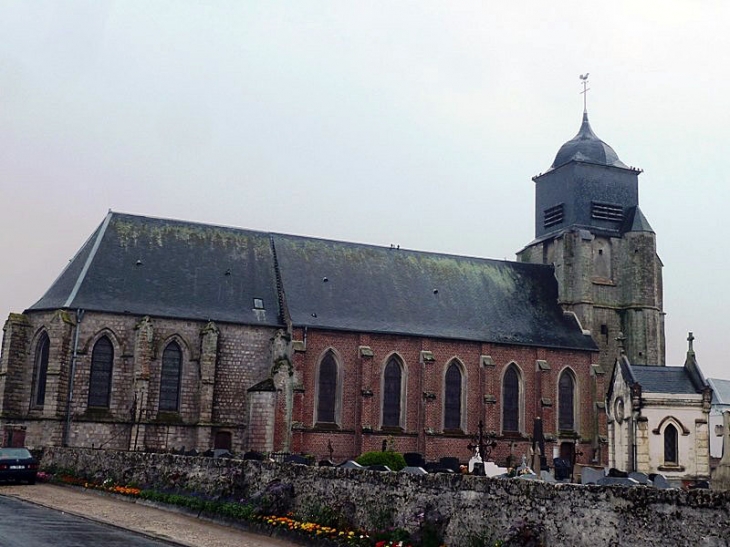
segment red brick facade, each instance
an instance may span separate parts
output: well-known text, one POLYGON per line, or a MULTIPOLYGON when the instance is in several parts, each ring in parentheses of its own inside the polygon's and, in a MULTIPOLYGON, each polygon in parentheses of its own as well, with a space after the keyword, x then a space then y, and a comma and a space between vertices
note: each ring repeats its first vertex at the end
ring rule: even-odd
POLYGON ((309 330, 305 333, 300 329, 294 336, 300 341, 294 354, 295 377, 292 450, 312 454, 319 458, 329 458, 330 446, 335 461, 354 457, 363 452, 382 449, 383 442, 392 443, 399 452, 420 452, 430 462, 449 455, 466 462, 471 456, 468 446, 482 419, 485 431, 497 432, 497 444, 491 456, 498 462, 505 463, 509 455, 519 458, 528 451, 535 417, 541 417, 547 439, 546 454, 550 461, 554 448, 563 442, 574 443, 574 437, 558 430, 558 377, 568 367, 576 378, 575 431, 580 439, 577 449, 580 463, 606 463, 605 441, 606 423, 603 410, 604 376, 600 368, 592 364, 595 354, 591 352, 539 348, 376 334, 309 330), (393 353, 403 362, 404 396, 402 429, 382 429, 382 377, 385 364, 393 353), (327 351, 333 351, 338 365, 338 409, 335 426, 316 423, 317 371, 320 362, 327 351), (443 431, 444 378, 447 367, 455 359, 461 366, 463 383, 461 431, 443 431), (521 386, 519 435, 504 434, 502 426, 502 380, 505 369, 512 364, 518 367, 521 386))

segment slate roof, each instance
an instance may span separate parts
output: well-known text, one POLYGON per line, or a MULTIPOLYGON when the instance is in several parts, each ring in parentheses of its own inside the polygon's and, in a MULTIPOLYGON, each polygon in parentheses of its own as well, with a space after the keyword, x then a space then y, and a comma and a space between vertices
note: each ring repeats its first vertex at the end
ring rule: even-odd
POLYGON ((252 324, 280 325, 273 256, 269 234, 238 229, 115 213, 110 213, 42 298, 30 310, 68 308, 134 314, 252 324), (253 298, 263 299, 265 312, 254 310, 253 298))
POLYGON ((630 367, 634 378, 642 387, 642 393, 686 394, 698 394, 702 392, 702 386, 696 386, 685 367, 669 366, 660 366, 634 365, 630 367))
POLYGON ((578 132, 574 138, 566 142, 559 150, 550 169, 555 169, 571 161, 576 161, 629 169, 618 157, 613 148, 597 137, 593 131, 588 120, 587 112, 584 112, 581 126, 578 132))
POLYGON ((597 351, 593 338, 583 334, 573 316, 564 314, 558 303, 558 286, 551 266, 421 252, 145 217, 111 212, 46 293, 30 310, 68 308, 189 319, 283 326, 285 313, 278 306, 283 300, 294 326, 364 332, 373 332, 597 351), (265 311, 253 309, 254 298, 264 301, 265 311), (278 272, 282 286, 276 285, 278 272))
POLYGON ((655 233, 645 216, 637 205, 629 210, 622 229, 622 233, 631 232, 646 232, 655 233))
POLYGON ((713 394, 712 403, 714 405, 730 405, 730 380, 712 378, 708 378, 708 383, 712 389, 713 394))
POLYGON ((584 335, 572 316, 566 316, 557 302, 557 284, 552 267, 538 265, 405 250, 292 236, 274 235, 274 241, 288 308, 294 325, 361 331, 417 335, 503 343, 596 350, 595 344, 590 336, 584 335))

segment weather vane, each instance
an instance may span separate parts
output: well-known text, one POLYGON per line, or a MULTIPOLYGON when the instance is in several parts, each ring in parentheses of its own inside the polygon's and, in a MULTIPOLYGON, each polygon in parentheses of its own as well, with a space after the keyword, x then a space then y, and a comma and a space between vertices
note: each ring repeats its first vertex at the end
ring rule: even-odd
POLYGON ((583 89, 584 90, 580 93, 584 95, 584 113, 587 112, 587 91, 591 88, 587 88, 587 82, 589 74, 590 73, 586 73, 583 75, 584 74, 579 75, 579 77, 582 81, 583 89))

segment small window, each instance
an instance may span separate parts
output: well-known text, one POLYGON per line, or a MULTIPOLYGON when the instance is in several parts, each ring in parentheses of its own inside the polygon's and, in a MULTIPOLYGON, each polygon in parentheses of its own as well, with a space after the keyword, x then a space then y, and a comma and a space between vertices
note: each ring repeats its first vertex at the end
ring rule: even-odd
POLYGON ((41 337, 36 348, 36 354, 33 379, 34 385, 33 394, 33 404, 36 406, 44 406, 47 380, 47 375, 49 356, 49 348, 50 344, 48 336, 44 331, 41 337))
POLYGON ((104 336, 97 341, 93 347, 89 386, 89 394, 88 403, 89 407, 97 407, 108 408, 110 404, 111 385, 114 353, 112 344, 108 337, 104 336))
POLYGON ((160 386, 160 391, 159 410, 164 411, 179 411, 179 398, 181 374, 182 362, 182 353, 179 345, 175 342, 171 342, 165 349, 163 353, 160 386))
POLYGON ((664 463, 668 465, 679 465, 678 456, 678 432, 676 428, 672 423, 666 426, 664 433, 664 463))
POLYGON ((253 301, 254 309, 264 309, 264 303, 263 299, 259 298, 254 298, 253 301))

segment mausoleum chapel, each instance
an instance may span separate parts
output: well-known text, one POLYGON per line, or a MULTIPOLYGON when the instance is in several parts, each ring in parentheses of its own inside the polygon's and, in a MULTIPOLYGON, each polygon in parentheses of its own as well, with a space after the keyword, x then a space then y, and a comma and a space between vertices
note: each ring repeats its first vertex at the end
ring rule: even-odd
POLYGON ((239 455, 250 451, 305 454, 340 462, 382 447, 384 441, 399 452, 418 452, 429 462, 448 456, 467 462, 474 452, 468 448, 480 425, 497 441, 490 457, 503 466, 529 452, 535 418, 541 418, 547 459, 558 456, 583 464, 609 464, 607 390, 617 357, 624 355, 633 368, 665 365, 661 262, 656 253, 655 234, 637 203, 639 169, 626 166, 611 147, 596 136, 585 112, 577 135, 560 147, 548 170, 535 177, 535 237, 510 261, 440 254, 110 212, 44 294, 23 313, 11 314, 5 323, 0 366, 0 424, 24 431, 24 443, 33 447, 53 445, 153 451, 225 449, 239 455))

